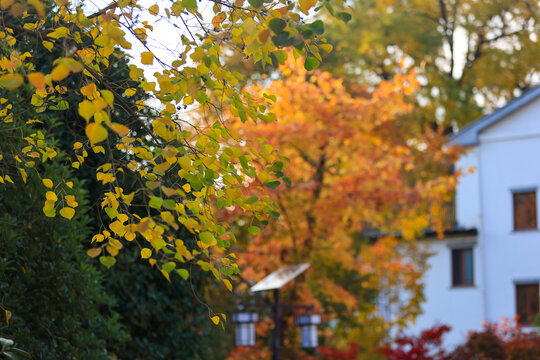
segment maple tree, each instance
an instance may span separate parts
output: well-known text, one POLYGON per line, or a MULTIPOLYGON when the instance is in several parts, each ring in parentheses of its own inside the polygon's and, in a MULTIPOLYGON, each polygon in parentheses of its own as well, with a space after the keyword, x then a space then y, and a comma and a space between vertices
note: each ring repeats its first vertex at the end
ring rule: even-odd
POLYGON ((338 76, 348 76, 353 81, 375 84, 381 79, 391 79, 394 74, 400 71, 400 62, 416 70, 423 83, 418 100, 417 116, 424 121, 431 122, 435 119, 446 126, 454 124, 460 127, 480 117, 484 112, 492 110, 507 102, 520 93, 538 83, 540 47, 538 43, 538 25, 540 10, 538 2, 512 0, 478 1, 465 0, 413 1, 384 0, 380 1, 350 1, 352 18, 346 26, 341 22, 328 17, 330 42, 336 46, 338 56, 330 55, 324 62, 327 69, 338 76))
MULTIPOLYGON (((280 68, 281 77, 265 86, 251 87, 252 91, 275 101, 274 109, 278 122, 260 122, 247 125, 238 122, 232 127, 245 142, 245 149, 258 149, 269 156, 277 149, 282 161, 272 163, 278 177, 288 185, 275 188, 277 182, 259 174, 244 190, 245 195, 253 198, 270 197, 278 204, 277 221, 260 230, 256 219, 240 218, 235 226, 250 236, 240 239, 237 250, 243 278, 258 279, 284 265, 311 262, 306 281, 298 281, 286 299, 308 304, 313 303, 318 311, 329 312, 340 319, 338 328, 331 331, 338 342, 347 337, 366 338, 361 329, 369 324, 370 332, 383 336, 391 326, 403 326, 420 312, 421 277, 425 264, 425 255, 412 240, 428 226, 443 230, 444 202, 450 199, 450 191, 455 183, 455 176, 433 170, 441 164, 451 164, 459 150, 445 147, 445 135, 429 129, 423 133, 408 125, 412 105, 406 97, 415 91, 417 81, 414 73, 397 74, 392 80, 381 82, 372 92, 362 87, 346 89, 341 79, 334 78, 326 72, 307 73, 300 63, 290 61, 280 68), (362 240, 362 231, 375 229, 381 234, 401 232, 401 240, 391 236, 383 237, 374 243, 368 239, 362 240), (393 316, 385 319, 378 315, 382 310, 375 301, 382 296, 393 309, 393 316), (408 292, 410 296, 400 298, 400 291, 408 292)), ((233 219, 239 215, 236 210, 225 209, 223 215, 233 219)))
MULTIPOLYGON (((274 182, 273 160, 264 153, 244 154, 231 138, 220 114, 225 103, 243 122, 275 119, 269 110, 271 99, 259 99, 236 87, 242 76, 222 65, 223 48, 236 48, 250 61, 266 63, 276 60, 283 63, 288 55, 282 48, 295 45, 295 56, 305 55, 305 69, 315 69, 321 60, 320 51, 330 51, 331 47, 322 36, 324 25, 321 21, 304 21, 299 14, 316 12, 314 1, 299 2, 251 0, 197 2, 193 0, 182 0, 145 6, 134 0, 122 0, 94 10, 83 2, 71 3, 65 0, 52 2, 1 0, 1 6, 0 118, 3 139, 22 139, 24 143, 14 142, 1 154, 0 181, 5 186, 18 186, 22 191, 29 176, 36 176, 42 181, 44 194, 43 211, 47 216, 71 219, 76 216, 78 204, 70 176, 54 181, 41 175, 41 165, 58 156, 59 149, 54 138, 49 133, 48 113, 67 114, 70 109, 76 109, 75 120, 84 123, 85 136, 74 135, 65 163, 77 171, 90 165, 104 190, 99 205, 102 210, 102 229, 91 238, 95 246, 87 252, 107 267, 115 265, 115 257, 127 242, 136 242, 141 249, 140 256, 159 268, 167 279, 174 272, 186 279, 189 275, 186 263, 196 263, 230 288, 230 280, 238 270, 233 257, 225 253, 219 257, 211 257, 211 251, 228 247, 235 237, 227 228, 227 224, 216 220, 214 205, 236 206, 261 218, 269 218, 275 207, 269 199, 247 200, 238 189, 255 176, 253 162, 260 158, 268 159, 268 166, 256 168, 259 173, 274 182), (173 62, 167 63, 155 49, 156 29, 164 23, 179 31, 173 62), (130 63, 129 82, 113 82, 108 74, 115 71, 115 61, 126 61, 133 56, 139 63, 130 63), (188 247, 177 232, 181 226, 199 237, 195 247, 188 247), (217 119, 206 127, 190 111, 200 109, 217 119), (50 53, 50 62, 37 64, 33 62, 33 51, 50 53), (139 187, 126 193, 119 179, 127 177, 135 180, 139 187), (127 99, 143 91, 149 98, 131 103, 127 99), (136 46, 143 47, 143 52, 128 55, 127 51, 136 46), (98 163, 87 164, 90 151, 98 163), (149 77, 144 69, 160 68, 149 77)), ((219 317, 213 316, 212 320, 217 324, 219 317)))

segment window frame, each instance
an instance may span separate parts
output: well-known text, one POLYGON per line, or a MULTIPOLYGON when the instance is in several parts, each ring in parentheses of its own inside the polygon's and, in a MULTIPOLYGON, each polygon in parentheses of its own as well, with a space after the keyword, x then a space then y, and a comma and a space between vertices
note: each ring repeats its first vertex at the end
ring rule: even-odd
MULTIPOLYGON (((517 282, 514 284, 515 298, 515 312, 517 317, 517 321, 519 325, 525 326, 529 326, 533 325, 534 321, 534 317, 540 313, 540 281, 531 281, 529 282, 517 282), (521 315, 522 314, 529 311, 521 311, 520 306, 522 303, 520 300, 520 294, 519 289, 532 288, 534 289, 532 293, 536 293, 535 297, 536 307, 536 312, 527 315, 529 318, 522 320, 521 315)), ((529 302, 526 299, 525 302, 529 302)), ((525 293, 525 298, 527 295, 525 293)))
MULTIPOLYGON (((526 231, 531 231, 538 230, 538 215, 537 192, 537 188, 526 188, 522 189, 516 189, 512 190, 512 213, 513 231, 517 232, 526 231), (528 225, 526 220, 523 224, 518 223, 519 216, 518 211, 519 204, 517 202, 519 196, 523 196, 528 194, 533 195, 534 206, 530 207, 534 210, 534 225, 528 225)), ((525 207, 528 205, 527 204, 521 205, 525 207)))
POLYGON ((451 271, 451 283, 453 288, 471 287, 475 286, 474 275, 474 245, 465 245, 467 246, 453 247, 450 249, 451 271), (466 282, 466 252, 470 251, 471 282, 466 282), (459 254, 459 261, 461 277, 460 279, 456 279, 455 262, 455 254, 459 254))

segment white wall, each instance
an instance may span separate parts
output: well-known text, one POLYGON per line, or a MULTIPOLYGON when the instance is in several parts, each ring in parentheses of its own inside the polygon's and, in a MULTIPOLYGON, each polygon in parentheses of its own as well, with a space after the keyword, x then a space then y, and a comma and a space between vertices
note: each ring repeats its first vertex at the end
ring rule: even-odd
POLYGON ((469 330, 481 329, 483 318, 481 284, 481 265, 478 254, 478 247, 476 237, 464 237, 439 240, 421 240, 422 244, 433 254, 428 261, 430 268, 424 275, 424 293, 427 301, 422 305, 423 314, 418 317, 416 322, 410 331, 416 334, 437 324, 451 326, 452 330, 443 338, 445 346, 450 348, 462 343, 466 340, 466 335, 469 330), (473 266, 474 286, 468 287, 452 287, 451 251, 453 247, 463 247, 463 245, 473 245, 473 266))
MULTIPOLYGON (((486 308, 487 320, 496 321, 504 317, 514 317, 516 313, 515 296, 515 282, 540 279, 540 234, 539 230, 527 231, 513 231, 513 210, 512 191, 540 188, 540 101, 536 100, 480 134, 480 172, 481 206, 483 210, 483 226, 480 230, 481 237, 485 242, 486 290, 487 298, 486 308)), ((540 193, 537 192, 537 207, 540 202, 540 193)))
POLYGON ((479 228, 481 220, 479 192, 479 182, 478 155, 479 151, 477 147, 472 147, 457 161, 455 167, 460 171, 462 175, 458 180, 458 184, 456 188, 456 218, 458 225, 467 228, 479 228), (473 174, 468 172, 471 166, 474 170, 473 174))
POLYGON ((460 158, 456 165, 466 175, 460 179, 456 192, 456 217, 459 225, 466 228, 477 228, 479 233, 473 253, 475 287, 453 288, 451 284, 451 245, 474 240, 465 238, 459 239, 430 240, 423 243, 435 254, 429 260, 431 267, 424 276, 426 301, 423 305, 424 314, 419 317, 410 332, 417 333, 436 324, 447 324, 454 328, 444 342, 449 347, 464 342, 468 330, 480 330, 484 321, 499 321, 503 318, 512 318, 516 315, 515 284, 540 280, 540 230, 513 231, 513 206, 512 191, 537 188, 537 216, 540 216, 540 98, 532 102, 480 133, 478 145, 460 158), (470 166, 476 167, 474 174, 466 174, 470 166))

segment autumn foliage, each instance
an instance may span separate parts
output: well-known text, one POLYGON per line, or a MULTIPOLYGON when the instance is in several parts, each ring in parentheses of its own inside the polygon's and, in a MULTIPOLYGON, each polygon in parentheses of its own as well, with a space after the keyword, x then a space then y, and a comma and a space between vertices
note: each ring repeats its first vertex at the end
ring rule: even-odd
MULTIPOLYGON (((0 155, 0 183, 12 189, 24 189, 28 176, 36 177, 43 185, 43 212, 48 217, 60 217, 70 220, 77 215, 78 203, 70 176, 55 181, 42 176, 44 166, 61 152, 66 152, 65 165, 77 172, 91 170, 103 190, 96 206, 100 209, 101 229, 90 237, 94 247, 87 252, 108 268, 116 264, 116 257, 128 243, 136 243, 140 250, 140 257, 159 270, 167 280, 173 275, 188 279, 191 265, 196 265, 230 289, 232 280, 238 271, 235 260, 224 251, 235 239, 227 224, 216 221, 215 207, 232 206, 270 219, 276 207, 268 201, 242 198, 240 188, 257 175, 252 169, 255 161, 267 161, 269 166, 256 169, 275 185, 273 162, 266 153, 245 155, 230 136, 221 116, 225 106, 243 121, 271 120, 276 117, 267 110, 273 101, 256 99, 239 87, 242 76, 222 63, 223 53, 234 51, 244 60, 261 64, 284 63, 287 57, 286 48, 294 45, 296 54, 304 55, 306 70, 319 66, 322 53, 333 50, 324 38, 324 23, 320 20, 306 21, 300 16, 317 13, 314 1, 301 2, 250 0, 197 2, 188 0, 142 4, 135 0, 124 0, 98 5, 84 2, 25 0, 21 1, 3 0, 0 5, 0 126, 7 150, 0 155), (70 142, 60 148, 50 129, 53 118, 66 118, 70 142), (118 81, 119 62, 130 67, 128 73, 118 81), (178 234, 183 227, 197 237, 193 242, 178 234), (210 254, 214 250, 222 254, 219 258, 210 254), (169 29, 167 38, 162 37, 163 29, 169 29), (205 114, 203 119, 198 116, 199 109, 205 114), (206 127, 208 117, 213 121, 206 127)), ((214 324, 226 317, 212 316, 214 324)), ((336 10, 343 7, 337 1, 336 10)))
MULTIPOLYGON (((259 232, 257 218, 242 218, 236 225, 250 233, 241 247, 236 247, 243 278, 259 280, 268 273, 286 264, 310 262, 312 266, 306 281, 298 282, 289 298, 304 303, 315 303, 318 310, 347 316, 349 336, 383 310, 377 306, 376 298, 383 297, 392 309, 392 315, 372 327, 370 331, 383 333, 390 325, 403 325, 418 313, 421 299, 421 278, 425 257, 410 240, 418 236, 427 227, 443 230, 444 204, 455 181, 445 168, 454 158, 455 150, 443 148, 446 139, 441 132, 428 129, 421 131, 408 125, 408 117, 412 109, 409 99, 418 84, 414 73, 397 74, 391 81, 384 81, 372 90, 360 87, 351 90, 344 87, 342 81, 325 72, 307 73, 300 64, 291 61, 281 68, 281 78, 251 90, 259 96, 275 100, 274 111, 278 121, 246 125, 236 121, 233 126, 239 137, 247 139, 244 149, 258 149, 269 154, 277 149, 283 164, 275 163, 277 175, 285 184, 271 191, 272 185, 265 176, 260 176, 243 189, 246 196, 269 197, 278 204, 280 216, 259 232), (361 235, 368 230, 387 235, 375 242, 361 235), (398 301, 398 288, 410 293, 407 301, 398 301)), ((239 214, 228 208, 223 215, 233 219, 239 214)))

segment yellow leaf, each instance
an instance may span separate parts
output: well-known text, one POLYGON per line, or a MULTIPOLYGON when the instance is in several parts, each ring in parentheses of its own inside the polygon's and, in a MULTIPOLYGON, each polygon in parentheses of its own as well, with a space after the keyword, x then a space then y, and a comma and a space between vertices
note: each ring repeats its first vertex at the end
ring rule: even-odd
POLYGON ((115 221, 109 225, 109 228, 116 234, 120 236, 122 236, 125 234, 126 230, 126 226, 124 225, 119 221, 115 221))
POLYGON ((98 111, 94 114, 94 118, 95 122, 99 124, 105 122, 103 123, 109 124, 110 122, 109 116, 106 111, 101 110, 99 111, 98 111))
POLYGON ((149 258, 152 254, 152 250, 151 250, 147 248, 143 248, 141 251, 141 256, 144 260, 145 259, 149 258))
POLYGON ((102 248, 94 248, 87 250, 87 255, 93 258, 94 258, 100 255, 102 251, 102 248))
POLYGON ((2 87, 8 90, 13 90, 18 88, 23 82, 23 77, 19 74, 7 74, 0 77, 0 87, 2 87))
POLYGON ((127 96, 132 96, 136 94, 136 89, 132 88, 129 88, 125 90, 124 93, 127 96))
POLYGON ((219 316, 213 316, 211 319, 214 324, 217 325, 218 325, 220 320, 219 316))
POLYGON ((52 180, 45 178, 47 179, 42 179, 42 184, 43 182, 44 186, 50 189, 52 189, 53 185, 53 184, 52 180))
POLYGON ((54 192, 50 191, 47 191, 46 195, 46 199, 52 201, 53 201, 53 202, 58 200, 57 196, 54 192))
POLYGON ((71 181, 67 182, 66 181, 66 186, 67 186, 72 189, 73 187, 73 182, 71 181))
POLYGON ((112 123, 110 126, 111 129, 119 135, 123 137, 124 136, 126 136, 129 132, 129 128, 121 124, 117 123, 112 123))
POLYGON ((148 10, 152 15, 157 15, 159 11, 159 6, 157 4, 153 4, 155 5, 150 6, 148 10))
POLYGON ((50 210, 54 209, 56 200, 46 200, 43 209, 46 210, 50 210))
POLYGON ((0 0, 0 6, 2 9, 6 9, 12 5, 14 1, 15 0, 0 0))
POLYGON ((99 124, 93 123, 89 123, 86 127, 85 131, 87 136, 92 144, 95 144, 100 142, 106 139, 108 135, 107 131, 104 127, 99 124))
POLYGON ((331 44, 321 44, 320 43, 319 48, 328 53, 330 53, 332 51, 333 47, 331 44))
POLYGON ((80 92, 90 100, 94 100, 95 98, 99 97, 99 93, 98 93, 96 85, 94 83, 90 83, 90 84, 80 88, 80 92))
POLYGON ((300 10, 306 14, 308 14, 309 10, 310 9, 317 4, 317 0, 299 0, 299 6, 300 10))
POLYGON ((69 75, 70 71, 70 70, 67 66, 63 64, 58 64, 53 70, 50 75, 51 75, 52 80, 56 81, 60 81, 64 79, 69 75))
POLYGON ((94 242, 100 242, 104 241, 105 238, 104 235, 100 234, 95 234, 97 235, 94 235, 91 242, 93 243, 94 242))
POLYGON ((169 169, 171 165, 169 163, 165 162, 160 164, 159 164, 154 167, 154 171, 157 173, 164 173, 169 169))
POLYGON ((165 278, 166 276, 166 278, 170 283, 170 277, 169 273, 164 270, 160 269, 162 270, 160 270, 161 272, 164 276, 165 278))
POLYGON ((153 62, 154 56, 152 52, 145 52, 141 53, 141 63, 147 65, 151 65, 153 62))
POLYGON ((225 285, 229 291, 232 291, 232 285, 230 281, 226 279, 223 280, 223 281, 225 285))
POLYGON ((7 310, 5 310, 6 323, 9 324, 10 318, 11 320, 12 315, 11 311, 7 310))
POLYGON ((75 142, 73 146, 73 149, 78 149, 82 148, 83 144, 80 142, 75 142))
POLYGON ((38 72, 33 72, 27 75, 28 80, 32 85, 33 86, 39 90, 45 90, 45 77, 42 73, 38 72))
POLYGON ((190 184, 184 184, 182 187, 183 190, 187 193, 189 193, 191 190, 191 188, 190 184))
POLYGON ((59 211, 60 215, 67 219, 71 220, 71 219, 74 215, 75 214, 75 210, 72 208, 68 207, 64 207, 59 211))
POLYGON ((95 107, 93 103, 87 100, 85 100, 80 103, 79 102, 78 113, 87 121, 91 120, 90 119, 95 113, 97 109, 95 107))
POLYGON ((78 204, 75 200, 75 196, 71 195, 66 195, 65 198, 66 202, 70 207, 74 208, 78 206, 78 204))
POLYGON ((43 41, 42 44, 47 50, 51 51, 53 49, 54 45, 52 42, 48 41, 43 41))
POLYGON ((38 14, 43 18, 45 18, 45 7, 43 3, 41 1, 37 0, 28 0, 28 4, 32 5, 35 9, 38 14))

